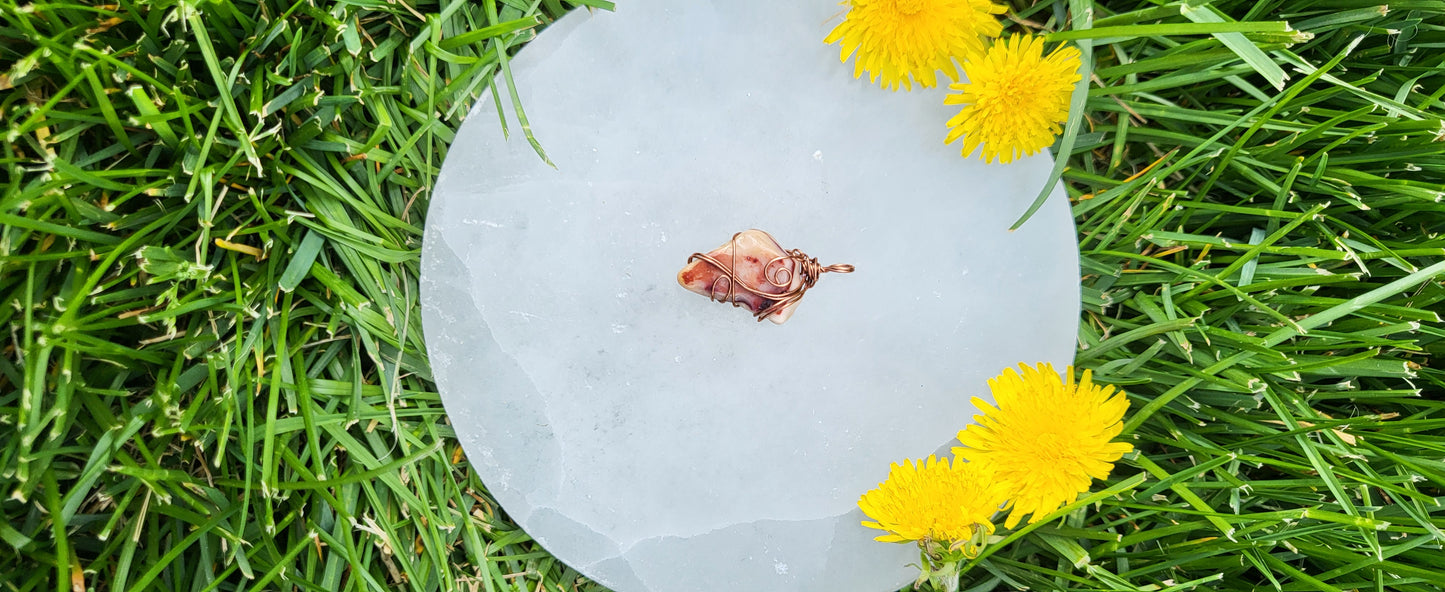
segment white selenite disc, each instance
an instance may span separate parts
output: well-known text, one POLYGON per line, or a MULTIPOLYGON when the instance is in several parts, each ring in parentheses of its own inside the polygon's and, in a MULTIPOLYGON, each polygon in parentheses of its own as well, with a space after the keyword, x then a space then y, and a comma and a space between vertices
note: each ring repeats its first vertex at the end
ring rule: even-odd
POLYGON ((510 63, 522 106, 556 169, 541 161, 523 135, 500 79, 510 138, 506 138, 490 93, 479 100, 452 145, 431 202, 425 236, 421 283, 424 325, 432 368, 452 423, 476 472, 509 515, 548 550, 587 576, 619 592, 772 591, 880 592, 897 589, 916 577, 917 547, 876 542, 855 502, 887 476, 891 463, 944 451, 975 411, 969 397, 988 395, 986 380, 1020 362, 1053 362, 1060 370, 1072 360, 1080 295, 1074 227, 1061 189, 1019 232, 1006 230, 1037 194, 1052 165, 1046 154, 1005 165, 986 165, 941 142, 954 107, 943 106, 944 89, 892 93, 852 77, 853 66, 821 42, 842 14, 836 0, 623 1, 614 12, 578 10, 546 29, 510 63), (692 253, 708 251, 752 227, 827 263, 853 263, 856 273, 824 275, 785 325, 756 322, 749 313, 686 291, 674 279, 692 253))

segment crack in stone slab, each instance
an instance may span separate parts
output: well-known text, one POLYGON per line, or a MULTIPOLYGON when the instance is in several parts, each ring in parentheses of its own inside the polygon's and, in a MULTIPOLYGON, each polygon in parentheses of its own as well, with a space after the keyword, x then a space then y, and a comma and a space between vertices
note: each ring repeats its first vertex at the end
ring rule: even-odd
MULTIPOLYGON (((435 285, 430 287, 435 292, 459 292, 461 301, 470 303, 469 308, 483 319, 480 327, 459 334, 454 331, 458 326, 453 315, 445 315, 438 309, 423 308, 423 325, 434 325, 426 330, 428 337, 458 344, 464 357, 457 361, 448 354, 448 363, 437 367, 437 381, 442 386, 444 399, 448 392, 456 393, 465 389, 446 388, 462 380, 453 374, 457 362, 463 362, 462 373, 471 368, 486 368, 495 373, 510 366, 525 378, 537 396, 518 399, 539 402, 543 399, 530 375, 495 338, 487 327, 485 308, 476 301, 472 290, 459 290, 447 285, 435 285), (489 364, 465 364, 468 360, 493 350, 505 358, 489 364), (475 342, 479 339, 491 345, 478 347, 475 342), (437 319, 428 324, 427 318, 437 319)), ((485 474, 483 480, 518 522, 526 522, 531 504, 506 503, 503 499, 520 497, 530 502, 532 497, 549 489, 528 486, 520 487, 512 482, 513 474, 510 464, 496 458, 490 446, 476 447, 485 434, 473 430, 470 437, 462 436, 465 430, 458 430, 463 442, 481 454, 472 459, 475 467, 485 474)), ((429 233, 426 242, 429 266, 441 267, 448 257, 463 265, 450 267, 454 273, 460 274, 463 287, 472 285, 470 266, 466 265, 447 236, 437 233, 429 233)), ((545 421, 540 424, 533 422, 532 427, 548 426, 537 438, 531 439, 535 453, 547 457, 546 450, 536 448, 541 442, 550 442, 557 451, 555 455, 561 457, 561 446, 550 426, 545 405, 540 405, 540 414, 545 421)), ((465 418, 474 415, 473 406, 453 404, 448 410, 465 418)), ((559 465, 553 479, 554 483, 550 490, 555 492, 561 483, 563 472, 559 465)), ((525 416, 523 412, 513 416, 525 416)))

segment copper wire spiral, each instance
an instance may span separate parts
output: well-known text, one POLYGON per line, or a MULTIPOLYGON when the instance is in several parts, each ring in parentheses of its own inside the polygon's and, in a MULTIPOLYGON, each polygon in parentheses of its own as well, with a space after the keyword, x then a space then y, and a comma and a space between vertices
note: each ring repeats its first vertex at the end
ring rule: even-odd
POLYGON ((735 272, 738 247, 736 241, 741 232, 734 234, 731 240, 731 265, 724 265, 707 254, 695 253, 689 257, 688 263, 698 260, 704 261, 721 271, 723 275, 715 280, 709 291, 709 298, 715 301, 731 303, 734 307, 743 307, 735 298, 735 290, 739 288, 772 303, 756 312, 755 317, 758 322, 800 300, 806 291, 816 284, 823 273, 852 273, 855 269, 853 265, 845 264, 822 265, 816 258, 810 257, 798 249, 787 250, 785 255, 773 258, 764 267, 764 278, 772 286, 785 289, 792 284, 794 270, 783 264, 773 271, 772 266, 788 260, 795 261, 794 267, 803 279, 798 288, 775 294, 764 292, 747 284, 735 272), (714 296, 720 291, 726 292, 721 299, 714 296), (724 281, 726 290, 719 290, 724 281))

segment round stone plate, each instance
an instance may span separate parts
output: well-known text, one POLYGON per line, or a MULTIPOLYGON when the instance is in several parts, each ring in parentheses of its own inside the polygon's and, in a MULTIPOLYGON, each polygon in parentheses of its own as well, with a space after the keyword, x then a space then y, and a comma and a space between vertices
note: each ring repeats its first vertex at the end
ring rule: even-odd
POLYGON ((883 592, 915 578, 916 547, 875 542, 855 504, 859 496, 885 478, 891 463, 944 450, 975 411, 969 397, 987 394, 986 380, 1018 362, 1066 364, 1072 359, 1079 303, 1077 252, 1072 222, 1061 190, 1019 232, 1006 229, 1035 196, 1052 163, 1045 155, 1002 166, 964 158, 941 142, 955 108, 943 106, 943 90, 890 92, 856 79, 823 39, 842 13, 835 0, 691 2, 627 0, 613 12, 575 11, 543 32, 510 63, 521 102, 555 169, 544 163, 525 140, 503 89, 510 139, 506 138, 490 94, 481 98, 455 139, 431 201, 423 252, 422 305, 430 361, 450 419, 475 470, 506 512, 543 546, 583 574, 620 592, 769 591, 883 592), (748 228, 758 228, 826 263, 852 263, 856 273, 824 275, 785 325, 756 322, 749 313, 685 291, 674 278, 691 253, 709 251, 748 228))

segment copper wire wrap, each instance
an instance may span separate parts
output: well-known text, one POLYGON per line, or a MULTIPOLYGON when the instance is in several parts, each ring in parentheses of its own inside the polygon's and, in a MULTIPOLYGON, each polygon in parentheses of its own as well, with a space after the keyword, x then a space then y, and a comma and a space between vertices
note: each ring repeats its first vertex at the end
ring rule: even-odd
POLYGON ((694 253, 687 259, 688 264, 698 260, 704 261, 721 271, 723 275, 715 280, 709 291, 709 299, 719 302, 728 302, 737 307, 742 307, 742 303, 734 299, 735 290, 739 288, 772 303, 754 314, 758 322, 800 300, 808 289, 815 285, 823 273, 852 273, 855 269, 853 265, 845 264, 822 265, 816 258, 810 257, 798 249, 787 250, 785 255, 773 258, 764 267, 764 278, 771 285, 785 290, 777 294, 763 292, 737 277, 735 270, 738 248, 736 242, 740 232, 730 238, 732 247, 730 265, 725 265, 705 253, 694 253), (794 270, 780 264, 774 271, 773 266, 788 260, 795 262, 793 266, 802 277, 802 282, 797 289, 787 290, 792 283, 794 270), (722 298, 714 297, 720 291, 726 292, 722 298), (721 290, 719 284, 725 282, 726 290, 721 290))

